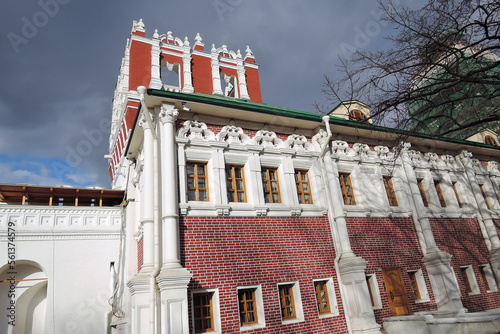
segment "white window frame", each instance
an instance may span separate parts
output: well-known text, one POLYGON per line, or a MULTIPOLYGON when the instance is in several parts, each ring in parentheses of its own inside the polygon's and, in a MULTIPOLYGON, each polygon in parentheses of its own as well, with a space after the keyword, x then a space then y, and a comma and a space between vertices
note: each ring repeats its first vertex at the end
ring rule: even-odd
POLYGON ((323 278, 313 279, 313 288, 315 296, 315 301, 316 299, 316 293, 314 285, 315 282, 326 281, 326 285, 327 289, 329 306, 330 306, 330 311, 329 313, 319 314, 319 310, 318 309, 318 314, 319 318, 326 318, 335 316, 339 315, 339 312, 337 302, 334 285, 333 278, 331 277, 326 277, 328 278, 323 278))
MULTIPOLYGON (((374 305, 372 305, 373 310, 377 310, 382 309, 382 304, 379 286, 377 280, 376 274, 374 273, 370 273, 372 274, 365 274, 366 279, 367 283, 370 287, 372 294, 374 305)), ((368 292, 368 300, 369 298, 369 290, 368 292)))
POLYGON ((288 324, 303 322, 305 321, 302 302, 299 285, 299 281, 289 281, 287 282, 281 282, 277 283, 277 291, 278 301, 281 309, 281 298, 279 288, 279 286, 284 285, 293 285, 292 289, 293 293, 295 312, 296 318, 294 319, 285 320, 281 319, 283 325, 288 324))
POLYGON ((261 285, 238 286, 237 289, 238 313, 238 319, 240 331, 243 331, 256 329, 265 328, 266 324, 265 323, 265 316, 261 285), (243 290, 245 289, 255 289, 255 300, 257 311, 257 323, 255 324, 242 326, 239 320, 240 309, 239 311, 240 304, 238 296, 238 290, 243 290))
POLYGON ((494 278, 493 273, 489 264, 480 264, 479 267, 482 267, 485 274, 488 285, 491 288, 488 290, 485 291, 487 292, 494 292, 498 291, 498 287, 494 278))
POLYGON ((411 273, 415 273, 415 276, 418 288, 420 294, 420 298, 419 300, 415 300, 415 303, 421 303, 430 301, 430 298, 422 271, 423 270, 419 269, 417 270, 409 270, 406 272, 411 273))
MULTIPOLYGON (((194 311, 194 300, 193 295, 201 293, 213 293, 212 300, 212 305, 213 309, 212 312, 214 319, 213 318, 214 324, 214 331, 207 332, 205 333, 218 334, 222 334, 221 325, 220 309, 219 294, 218 288, 210 288, 208 289, 201 289, 191 290, 190 294, 191 296, 191 310, 194 311)), ((195 323, 194 316, 192 316, 192 325, 193 333, 195 333, 195 323)))
POLYGON ((465 269, 465 272, 471 288, 471 292, 468 293, 468 295, 475 295, 480 293, 479 287, 477 281, 472 265, 468 265, 464 266, 460 266, 460 270, 465 269))

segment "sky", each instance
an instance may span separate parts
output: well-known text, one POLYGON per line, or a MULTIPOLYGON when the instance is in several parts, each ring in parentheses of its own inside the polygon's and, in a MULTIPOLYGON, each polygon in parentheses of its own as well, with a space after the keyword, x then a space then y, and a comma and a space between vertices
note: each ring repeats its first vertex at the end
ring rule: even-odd
POLYGON ((151 37, 156 28, 160 35, 172 30, 174 36, 183 39, 187 36, 192 46, 196 33, 200 33, 207 50, 213 42, 218 48, 224 44, 231 50, 243 52, 249 44, 258 63, 263 103, 316 113, 313 102, 326 102, 321 91, 325 73, 335 79, 338 75, 339 56, 348 56, 356 48, 376 49, 385 46, 384 36, 390 28, 380 21, 380 12, 374 0, 333 1, 329 0, 187 0, 183 1, 81 0, 2 0, 0 7, 0 184, 70 185, 75 187, 96 186, 110 189, 110 180, 106 160, 102 157, 108 153, 109 123, 111 116, 112 100, 126 41, 130 34, 133 20, 143 19, 147 37, 151 37))

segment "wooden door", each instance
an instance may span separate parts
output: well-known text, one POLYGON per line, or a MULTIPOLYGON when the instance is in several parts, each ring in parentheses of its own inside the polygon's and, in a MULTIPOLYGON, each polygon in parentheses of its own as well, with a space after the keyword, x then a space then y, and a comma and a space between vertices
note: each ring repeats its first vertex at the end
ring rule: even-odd
POLYGON ((383 268, 382 271, 385 288, 387 293, 390 306, 393 316, 397 316, 413 314, 411 312, 409 301, 405 287, 401 269, 400 267, 394 267, 392 268, 383 268))

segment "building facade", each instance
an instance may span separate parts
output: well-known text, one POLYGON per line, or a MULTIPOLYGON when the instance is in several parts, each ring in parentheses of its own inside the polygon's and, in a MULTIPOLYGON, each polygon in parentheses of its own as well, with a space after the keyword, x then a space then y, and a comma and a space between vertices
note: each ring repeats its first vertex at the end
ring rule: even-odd
POLYGON ((146 38, 144 23, 135 21, 121 67, 114 99, 112 132, 110 138, 110 171, 114 188, 127 190, 127 237, 123 271, 118 278, 128 287, 119 306, 125 317, 113 320, 115 329, 129 333, 238 333, 377 333, 478 331, 485 333, 499 331, 500 224, 500 173, 498 167, 500 152, 495 146, 452 139, 437 139, 426 136, 412 136, 394 149, 397 134, 363 121, 370 108, 355 100, 348 104, 358 112, 342 118, 342 110, 335 110, 330 117, 262 104, 257 65, 249 46, 243 53, 228 50, 226 46, 206 48, 198 34, 192 47, 188 39, 174 38, 171 32, 146 38))

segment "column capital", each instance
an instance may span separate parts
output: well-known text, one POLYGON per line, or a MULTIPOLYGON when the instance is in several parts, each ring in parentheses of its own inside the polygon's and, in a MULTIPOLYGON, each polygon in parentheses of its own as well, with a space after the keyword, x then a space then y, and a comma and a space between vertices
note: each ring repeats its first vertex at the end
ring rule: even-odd
POLYGON ((167 123, 172 123, 172 124, 176 121, 178 114, 179 116, 179 111, 171 105, 167 104, 163 104, 160 111, 159 116, 160 121, 164 124, 167 123))
POLYGON ((151 129, 150 125, 145 115, 142 113, 139 119, 139 126, 141 126, 144 130, 151 129))

